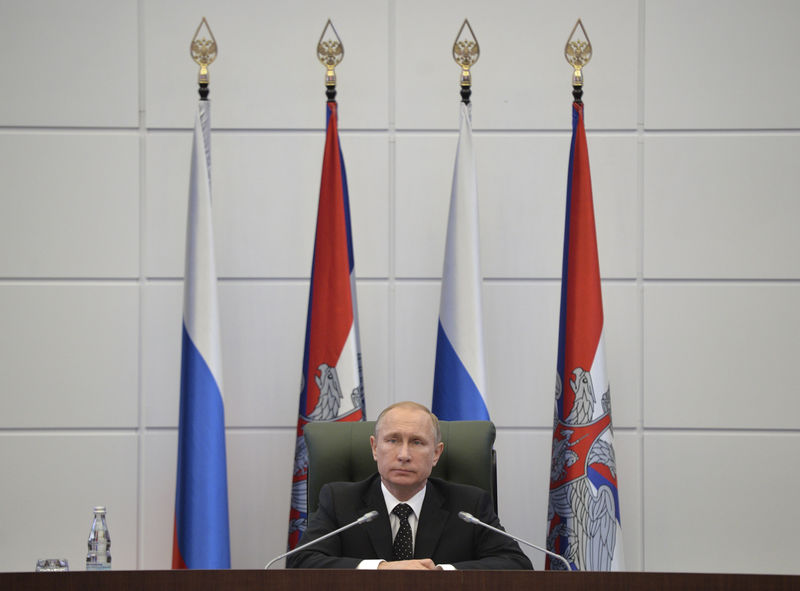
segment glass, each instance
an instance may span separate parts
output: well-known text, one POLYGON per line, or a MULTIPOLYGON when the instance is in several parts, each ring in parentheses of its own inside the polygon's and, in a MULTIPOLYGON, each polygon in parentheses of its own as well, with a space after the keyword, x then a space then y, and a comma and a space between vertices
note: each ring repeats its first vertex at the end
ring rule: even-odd
POLYGON ((37 561, 35 572, 65 572, 69 571, 68 563, 67 559, 41 559, 37 561))

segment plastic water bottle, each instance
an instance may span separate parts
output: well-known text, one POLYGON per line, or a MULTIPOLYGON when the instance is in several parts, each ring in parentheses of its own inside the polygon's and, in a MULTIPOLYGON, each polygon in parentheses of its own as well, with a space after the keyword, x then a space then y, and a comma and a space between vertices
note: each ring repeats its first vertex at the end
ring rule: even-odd
POLYGON ((88 551, 86 559, 86 571, 105 570, 110 570, 112 557, 110 552, 111 542, 106 520, 106 508, 103 506, 97 506, 93 508, 94 516, 88 540, 88 551))

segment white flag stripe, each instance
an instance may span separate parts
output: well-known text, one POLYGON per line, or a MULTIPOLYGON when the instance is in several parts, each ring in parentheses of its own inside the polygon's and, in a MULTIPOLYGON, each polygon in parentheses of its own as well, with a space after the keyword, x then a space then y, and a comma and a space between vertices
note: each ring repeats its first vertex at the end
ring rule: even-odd
POLYGON ((476 163, 472 140, 471 116, 469 106, 461 102, 459 143, 457 150, 450 204, 440 307, 440 322, 456 353, 468 372, 486 404, 486 377, 483 326, 479 238, 478 201, 476 163))
MULTIPOLYGON (((597 395, 601 395, 609 390, 609 380, 607 372, 604 333, 604 326, 603 326, 590 370, 591 379, 597 395)), ((594 406, 593 413, 593 419, 597 419, 604 414, 604 410, 598 398, 594 406)))
POLYGON ((360 399, 359 376, 357 354, 357 347, 355 326, 351 324, 351 327, 337 362, 336 367, 343 399, 339 408, 338 417, 356 409, 358 405, 352 400, 352 394, 354 390, 358 390, 358 395, 360 399))
MULTIPOLYGON (((592 383, 596 385, 596 393, 600 394, 609 391, 609 382, 607 370, 605 343, 605 326, 602 327, 590 374, 592 383)), ((625 570, 621 522, 615 519, 616 533, 614 540, 614 548, 611 560, 610 570, 615 571, 625 570)), ((596 420, 605 414, 601 400, 597 400, 594 406, 592 420, 596 420)), ((613 442, 614 438, 612 429, 608 429, 599 437, 607 442, 613 449, 613 442)))
POLYGON ((221 390, 222 378, 222 362, 217 291, 217 278, 215 265, 211 202, 211 193, 209 159, 210 135, 209 105, 207 101, 199 101, 194 131, 192 154, 187 224, 186 259, 184 289, 184 324, 189 336, 208 366, 221 390))

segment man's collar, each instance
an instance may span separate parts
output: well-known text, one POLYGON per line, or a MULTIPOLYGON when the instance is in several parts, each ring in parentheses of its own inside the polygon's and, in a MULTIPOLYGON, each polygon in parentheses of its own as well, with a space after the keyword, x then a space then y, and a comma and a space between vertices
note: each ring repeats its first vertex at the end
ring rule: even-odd
POLYGON ((420 515, 427 487, 427 481, 425 486, 408 500, 406 501, 400 501, 391 493, 381 480, 381 489, 388 513, 391 514, 395 506, 404 502, 411 507, 417 517, 421 516, 420 515))

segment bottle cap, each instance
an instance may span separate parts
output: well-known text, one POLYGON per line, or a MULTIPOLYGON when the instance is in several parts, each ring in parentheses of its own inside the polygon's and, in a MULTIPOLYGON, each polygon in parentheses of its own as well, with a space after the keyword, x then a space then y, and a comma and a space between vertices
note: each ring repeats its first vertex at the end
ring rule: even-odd
POLYGON ((92 510, 96 513, 103 513, 103 515, 106 511, 106 507, 104 506, 95 506, 92 510))

